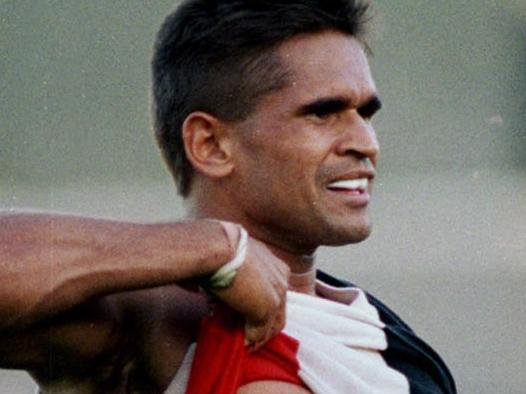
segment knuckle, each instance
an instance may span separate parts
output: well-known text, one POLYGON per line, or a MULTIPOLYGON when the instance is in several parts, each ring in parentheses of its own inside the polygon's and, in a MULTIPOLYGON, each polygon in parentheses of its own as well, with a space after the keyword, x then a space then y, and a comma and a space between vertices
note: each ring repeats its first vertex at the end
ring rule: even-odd
POLYGON ((272 309, 275 310, 281 307, 283 296, 284 291, 280 289, 279 292, 273 294, 272 305, 272 309))
POLYGON ((290 268, 289 266, 285 264, 284 266, 280 266, 280 271, 279 271, 282 277, 284 277, 287 281, 289 278, 291 273, 290 268))
POLYGON ((262 325, 266 323, 269 320, 272 313, 270 308, 261 308, 256 311, 256 312, 254 317, 256 322, 259 324, 257 325, 262 325))
POLYGON ((278 297, 281 305, 283 299, 286 297, 287 292, 288 288, 287 289, 287 284, 286 282, 279 286, 278 291, 278 297))
POLYGON ((259 337, 255 331, 250 329, 246 331, 245 338, 245 339, 248 344, 252 344, 256 343, 259 339, 259 337))
POLYGON ((277 332, 281 332, 285 327, 285 321, 284 319, 280 319, 280 320, 276 326, 276 330, 277 332))

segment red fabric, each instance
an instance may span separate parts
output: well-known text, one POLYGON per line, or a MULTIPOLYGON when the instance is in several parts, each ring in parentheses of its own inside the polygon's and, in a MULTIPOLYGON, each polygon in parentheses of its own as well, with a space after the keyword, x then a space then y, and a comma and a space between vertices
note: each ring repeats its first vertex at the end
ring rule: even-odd
POLYGON ((262 348, 255 352, 250 352, 244 345, 244 322, 240 317, 224 310, 217 310, 213 316, 206 317, 202 322, 186 394, 235 394, 238 388, 250 382, 265 380, 283 381, 301 386, 305 386, 298 376, 299 364, 296 357, 299 346, 299 342, 293 338, 281 333, 272 339, 262 348))

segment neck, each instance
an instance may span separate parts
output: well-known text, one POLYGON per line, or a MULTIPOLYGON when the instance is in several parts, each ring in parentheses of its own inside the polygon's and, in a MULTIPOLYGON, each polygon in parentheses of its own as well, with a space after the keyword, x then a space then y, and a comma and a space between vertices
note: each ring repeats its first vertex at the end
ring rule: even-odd
POLYGON ((316 271, 313 267, 311 270, 304 273, 297 273, 291 272, 289 280, 289 290, 306 294, 312 295, 312 296, 316 295, 316 291, 315 287, 316 281, 316 271))
POLYGON ((248 232, 250 236, 265 244, 273 253, 290 267, 291 273, 289 283, 289 289, 293 291, 315 295, 315 262, 314 251, 300 251, 286 245, 276 239, 270 231, 266 231, 255 225, 242 217, 228 214, 225 210, 217 210, 211 209, 213 204, 204 205, 198 204, 190 204, 188 212, 188 217, 197 219, 202 218, 207 218, 234 222, 242 225, 248 232))
MULTIPOLYGON (((315 258, 314 254, 306 254, 292 250, 281 244, 275 243, 267 237, 258 236, 259 234, 255 231, 256 235, 254 237, 265 244, 272 252, 276 256, 288 265, 291 270, 289 280, 289 290, 312 295, 315 295, 316 272, 315 267, 315 258)), ((250 229, 248 229, 249 233, 252 234, 250 229)))

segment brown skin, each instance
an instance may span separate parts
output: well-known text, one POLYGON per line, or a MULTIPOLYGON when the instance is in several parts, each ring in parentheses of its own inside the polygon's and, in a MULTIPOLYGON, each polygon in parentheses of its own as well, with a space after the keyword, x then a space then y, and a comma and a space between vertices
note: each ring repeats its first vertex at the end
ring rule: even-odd
MULTIPOLYGON (((172 379, 189 345, 195 338, 198 322, 208 309, 205 297, 195 290, 194 280, 209 276, 233 256, 237 233, 232 224, 226 228, 201 218, 214 218, 242 224, 251 235, 247 260, 238 273, 232 286, 216 293, 220 300, 247 318, 247 338, 257 347, 281 329, 284 322, 284 300, 289 268, 294 273, 288 284, 290 289, 314 295, 314 252, 319 245, 337 245, 364 240, 370 232, 370 222, 366 205, 359 206, 327 188, 329 183, 342 177, 373 177, 379 147, 370 120, 372 113, 362 111, 377 94, 361 45, 353 38, 332 31, 291 38, 278 48, 277 53, 294 76, 290 85, 263 98, 253 113, 243 122, 227 123, 199 111, 190 115, 184 125, 185 148, 196 173, 189 198, 190 215, 196 219, 190 222, 145 225, 54 215, 7 214, 0 217, 0 366, 28 369, 46 391, 64 389, 71 393, 119 393, 132 388, 145 393, 162 392, 172 379), (315 99, 336 97, 347 104, 323 114, 304 113, 303 108, 315 99)), ((306 393, 305 389, 281 382, 256 382, 240 388, 239 393, 306 393)))
MULTIPOLYGON (((136 224, 60 215, 4 213, 0 218, 0 367, 26 369, 33 375, 45 392, 66 389, 74 393, 119 393, 131 387, 146 393, 162 392, 172 379, 190 343, 195 341, 199 321, 208 311, 207 300, 197 289, 195 281, 208 277, 233 256, 236 239, 229 239, 229 233, 237 233, 234 224, 226 232, 220 224, 206 220, 198 220, 166 224, 136 224)), ((271 253, 261 242, 250 237, 245 261, 231 287, 215 293, 220 300, 246 317, 248 325, 246 337, 254 346, 259 346, 282 328, 284 321, 284 298, 287 287, 288 267, 271 253)))
POLYGON ((289 86, 263 98, 255 110, 246 120, 233 124, 224 124, 213 118, 196 112, 187 121, 184 135, 189 159, 201 175, 193 184, 193 214, 202 216, 219 215, 225 219, 240 223, 255 237, 289 255, 285 257, 293 272, 303 272, 312 266, 312 255, 319 245, 338 245, 361 241, 369 235, 371 227, 367 206, 354 207, 345 200, 326 189, 329 183, 342 177, 358 177, 362 174, 372 180, 379 152, 378 142, 370 121, 371 113, 366 117, 360 113, 376 95, 376 89, 361 45, 352 38, 332 31, 313 35, 299 36, 289 40, 277 49, 277 53, 292 71, 293 76, 289 86), (321 116, 300 113, 304 106, 320 99, 344 99, 348 101, 342 108, 321 116), (216 136, 202 143, 213 131, 216 136), (208 194, 219 196, 210 202, 208 194))

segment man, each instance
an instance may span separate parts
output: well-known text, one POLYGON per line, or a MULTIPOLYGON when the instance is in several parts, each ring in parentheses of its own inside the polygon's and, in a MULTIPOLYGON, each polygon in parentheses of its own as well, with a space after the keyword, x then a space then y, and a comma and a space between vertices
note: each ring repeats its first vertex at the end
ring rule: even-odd
POLYGON ((158 141, 183 197, 188 201, 190 220, 178 223, 136 224, 51 214, 5 214, 1 217, 0 314, 0 367, 28 369, 44 392, 93 393, 230 392, 251 393, 360 392, 455 393, 453 380, 440 358, 385 306, 353 286, 319 272, 316 280, 314 253, 320 245, 341 245, 363 241, 371 231, 368 207, 379 149, 371 119, 381 106, 364 51, 363 30, 367 6, 348 0, 273 1, 189 0, 167 19, 158 35, 153 62, 153 88, 155 127, 158 141), (325 318, 339 332, 326 332, 325 318), (234 380, 234 387, 218 389, 234 380))

